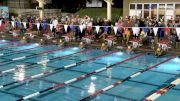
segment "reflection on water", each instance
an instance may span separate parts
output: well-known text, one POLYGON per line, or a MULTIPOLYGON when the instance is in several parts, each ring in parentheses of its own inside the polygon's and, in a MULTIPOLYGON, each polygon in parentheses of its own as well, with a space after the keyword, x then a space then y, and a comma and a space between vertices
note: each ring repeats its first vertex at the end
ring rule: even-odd
POLYGON ((17 67, 14 73, 13 79, 16 81, 23 81, 25 78, 25 73, 26 73, 25 69, 25 65, 17 65, 17 67))
POLYGON ((95 86, 95 85, 92 81, 89 87, 88 92, 88 93, 92 94, 96 91, 95 86))
POLYGON ((118 101, 116 96, 114 99, 114 101, 118 101))
POLYGON ((81 94, 81 96, 84 96, 85 93, 82 89, 81 94))
POLYGON ((41 61, 42 63, 41 62, 43 72, 46 71, 48 62, 49 60, 47 55, 46 55, 42 57, 41 61))
POLYGON ((109 79, 111 80, 112 76, 112 68, 108 68, 106 72, 107 72, 108 78, 109 79))
POLYGON ((69 94, 70 90, 70 89, 67 85, 65 92, 67 94, 69 94))

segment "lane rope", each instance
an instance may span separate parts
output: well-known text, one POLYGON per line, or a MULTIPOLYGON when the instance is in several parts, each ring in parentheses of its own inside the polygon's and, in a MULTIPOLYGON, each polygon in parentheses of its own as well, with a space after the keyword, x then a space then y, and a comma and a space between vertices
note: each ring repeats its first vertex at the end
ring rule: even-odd
POLYGON ((144 99, 143 101, 153 101, 157 99, 166 93, 173 88, 180 84, 180 78, 176 78, 176 79, 166 86, 161 88, 161 89, 158 90, 153 93, 144 99))
POLYGON ((146 68, 142 70, 136 72, 122 80, 119 81, 113 84, 102 89, 95 92, 96 93, 91 94, 88 96, 80 100, 81 101, 88 101, 94 98, 98 95, 104 92, 116 87, 117 86, 118 86, 124 82, 129 80, 130 79, 134 78, 149 70, 158 66, 171 60, 175 58, 177 56, 173 56, 173 57, 167 59, 157 64, 146 68))
POLYGON ((16 45, 15 46, 12 42, 12 44, 4 47, 1 47, 0 50, 3 50, 9 48, 7 49, 20 46, 23 46, 28 45, 33 43, 20 43, 19 45, 19 43, 16 45))
POLYGON ((22 60, 33 58, 46 53, 49 53, 62 50, 69 48, 71 48, 68 46, 69 47, 65 47, 61 48, 63 47, 52 50, 50 50, 36 54, 31 55, 27 56, 23 56, 14 58, 7 61, 0 62, 0 66, 12 63, 12 62, 22 60))
POLYGON ((60 83, 56 85, 45 89, 34 93, 30 94, 19 99, 16 101, 21 101, 26 100, 39 95, 41 94, 49 91, 55 89, 62 87, 64 87, 64 86, 74 82, 76 82, 86 78, 92 75, 103 71, 113 67, 113 66, 124 63, 125 62, 129 61, 136 58, 145 55, 143 54, 139 54, 139 55, 131 57, 115 64, 101 68, 97 70, 96 70, 93 72, 82 75, 76 78, 74 78, 70 80, 65 81, 64 83, 60 83))
MULTIPOLYGON (((19 53, 24 53, 28 51, 33 50, 37 48, 40 48, 47 47, 49 46, 39 45, 37 44, 38 45, 32 48, 25 49, 16 51, 12 51, 4 53, 1 53, 0 56, 3 57, 8 56, 19 53)), ((37 43, 33 43, 35 44, 37 43)))
MULTIPOLYGON (((51 61, 58 59, 66 58, 73 55, 84 52, 90 51, 93 49, 88 49, 90 50, 85 50, 74 53, 68 55, 62 56, 57 57, 45 60, 45 61, 49 62, 53 62, 51 61)), ((16 70, 16 68, 12 68, 12 69, 5 70, 0 72, 1 74, 2 75, 6 73, 8 73, 12 72, 16 70)), ((26 66, 26 67, 39 64, 43 63, 43 61, 39 61, 41 62, 37 62, 26 66)), ((26 68, 24 69, 28 69, 36 67, 34 66, 34 67, 26 68)))
MULTIPOLYGON (((65 70, 75 66, 77 66, 83 63, 84 62, 86 62, 94 60, 98 58, 106 56, 114 53, 118 51, 117 50, 115 51, 109 52, 105 54, 99 55, 101 56, 96 56, 96 57, 85 60, 75 63, 74 63, 61 67, 51 70, 38 74, 28 77, 27 77, 20 81, 18 80, 7 84, 1 85, 0 84, 0 89, 14 84, 17 83, 22 82, 20 83, 27 81, 27 80, 31 80, 45 75, 48 74, 52 74, 57 71, 60 70, 65 70)), ((89 51, 91 50, 83 50, 85 51, 81 51, 77 53, 76 54, 89 51)), ((12 69, 13 71, 16 69, 12 69)), ((48 62, 51 60, 47 61, 48 62)))

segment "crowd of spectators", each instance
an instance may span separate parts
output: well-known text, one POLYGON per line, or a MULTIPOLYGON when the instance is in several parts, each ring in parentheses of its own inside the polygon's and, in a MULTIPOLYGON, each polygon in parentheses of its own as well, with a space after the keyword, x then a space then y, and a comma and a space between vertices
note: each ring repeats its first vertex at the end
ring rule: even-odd
MULTIPOLYGON (((82 40, 82 38, 88 36, 92 36, 91 39, 95 42, 103 42, 109 37, 116 37, 114 38, 117 42, 128 45, 131 40, 137 39, 141 41, 141 44, 153 44, 151 43, 155 41, 157 42, 165 40, 172 44, 176 44, 175 43, 180 41, 180 36, 178 32, 177 34, 176 28, 180 25, 177 23, 172 19, 165 21, 165 19, 156 19, 146 18, 132 17, 128 16, 124 18, 123 17, 117 18, 116 17, 113 23, 109 19, 96 17, 95 18, 87 16, 81 17, 78 15, 72 15, 70 16, 59 17, 53 18, 46 18, 40 19, 39 17, 33 16, 26 16, 28 17, 19 16, 15 17, 13 16, 8 20, 10 29, 10 31, 20 31, 21 33, 25 33, 29 32, 38 31, 43 35, 50 36, 54 38, 60 38, 65 35, 68 35, 76 40, 82 40), (135 33, 135 32, 133 28, 135 27, 140 29, 135 33), (153 28, 158 28, 157 32, 158 33, 154 32, 153 28), (117 28, 117 33, 113 28, 115 25, 117 28), (40 23, 39 28, 37 27, 37 23, 40 23), (12 26, 12 22, 15 22, 14 26, 12 26), (67 30, 64 25, 68 25, 67 30), (54 25, 51 29, 50 24, 54 25), (80 28, 80 25, 83 26, 83 29, 80 28), (96 26, 100 26, 98 30, 96 26), (26 21, 25 25, 22 23, 26 21)), ((2 21, 2 24, 8 22, 6 21, 2 21)))

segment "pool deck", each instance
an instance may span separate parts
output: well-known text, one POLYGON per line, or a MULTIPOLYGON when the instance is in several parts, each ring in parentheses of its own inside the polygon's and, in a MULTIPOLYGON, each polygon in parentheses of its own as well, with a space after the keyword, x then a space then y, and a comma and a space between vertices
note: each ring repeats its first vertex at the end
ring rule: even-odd
MULTIPOLYGON (((35 42, 39 43, 40 41, 40 39, 46 40, 42 43, 45 44, 57 44, 57 39, 48 40, 46 39, 42 36, 37 36, 39 37, 36 37, 32 39, 27 40, 27 42, 35 42)), ((13 37, 13 36, 9 34, 1 33, 0 35, 0 39, 3 39, 15 41, 20 41, 23 36, 15 37, 13 37), (4 36, 3 38, 1 37, 4 36)), ((135 51, 139 51, 148 53, 151 52, 149 53, 154 53, 154 50, 149 47, 151 46, 142 46, 140 47, 135 49, 135 51)), ((180 46, 178 49, 174 48, 171 48, 165 53, 175 55, 180 55, 180 46)), ((90 44, 86 45, 86 48, 100 48, 102 43, 98 42, 93 42, 90 44)), ((79 43, 82 41, 71 41, 73 42, 65 43, 65 46, 79 46, 79 43)), ((122 51, 123 50, 127 49, 127 46, 125 45, 115 45, 111 47, 110 50, 118 49, 117 46, 119 46, 123 47, 122 51)))

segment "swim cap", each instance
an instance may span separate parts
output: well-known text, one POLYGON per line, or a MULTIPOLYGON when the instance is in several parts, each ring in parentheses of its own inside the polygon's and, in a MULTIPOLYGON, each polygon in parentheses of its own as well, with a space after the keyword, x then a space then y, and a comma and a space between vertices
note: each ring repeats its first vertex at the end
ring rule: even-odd
POLYGON ((160 51, 160 48, 157 48, 157 51, 160 51))

